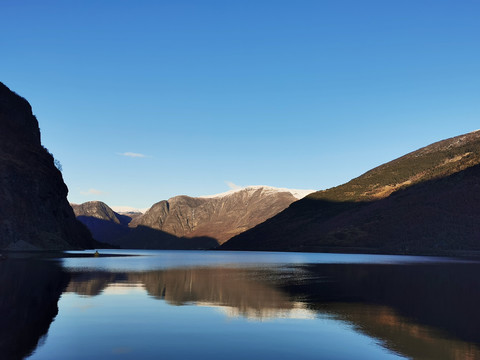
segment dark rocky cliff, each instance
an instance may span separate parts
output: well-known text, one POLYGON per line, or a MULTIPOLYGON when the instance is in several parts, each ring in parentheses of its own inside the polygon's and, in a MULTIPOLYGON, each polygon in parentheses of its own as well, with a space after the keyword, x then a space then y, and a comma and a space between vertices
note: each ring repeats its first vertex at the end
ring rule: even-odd
POLYGON ((76 220, 74 213, 66 199, 68 190, 63 181, 61 173, 55 166, 53 156, 41 145, 39 125, 30 105, 26 100, 8 89, 4 84, 0 83, 0 248, 23 250, 28 249, 77 249, 94 247, 96 243, 86 227, 76 220))

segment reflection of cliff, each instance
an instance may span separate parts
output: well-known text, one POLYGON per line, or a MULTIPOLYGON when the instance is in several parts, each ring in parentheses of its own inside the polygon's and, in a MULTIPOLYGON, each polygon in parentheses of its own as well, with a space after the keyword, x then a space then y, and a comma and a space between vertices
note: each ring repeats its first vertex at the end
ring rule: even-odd
POLYGON ((43 261, 21 260, 2 260, 0 264, 0 358, 5 359, 22 359, 33 352, 42 336, 46 335, 51 323, 58 312, 57 303, 63 290, 68 283, 68 276, 56 263, 43 261))

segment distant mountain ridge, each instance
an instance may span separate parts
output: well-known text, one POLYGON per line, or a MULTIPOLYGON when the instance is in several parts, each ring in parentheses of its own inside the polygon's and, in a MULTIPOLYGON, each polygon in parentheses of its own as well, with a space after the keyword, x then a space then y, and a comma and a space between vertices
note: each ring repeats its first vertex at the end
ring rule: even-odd
POLYGON ((223 249, 242 250, 317 251, 353 251, 403 253, 432 253, 463 250, 480 250, 480 154, 480 130, 437 142, 373 169, 347 183, 327 190, 315 192, 296 202, 282 212, 261 224, 231 239, 220 247, 223 249))
POLYGON ((144 226, 164 231, 171 234, 184 237, 205 236, 215 238, 221 244, 230 238, 260 223, 282 211, 301 196, 298 190, 289 190, 263 186, 250 186, 245 188, 231 191, 217 195, 201 197, 178 196, 156 203, 143 215, 133 220, 130 227, 144 226))
POLYGON ((233 190, 222 194, 200 197, 191 197, 182 195, 158 202, 143 214, 132 217, 116 213, 105 204, 100 202, 90 202, 78 205, 72 204, 78 219, 90 228, 95 238, 122 247, 145 247, 152 248, 166 246, 175 248, 175 242, 179 239, 189 239, 194 248, 203 247, 211 248, 217 246, 232 237, 262 222, 288 207, 291 203, 311 192, 310 190, 298 190, 282 189, 265 186, 250 186, 245 188, 233 190))
POLYGON ((120 214, 113 211, 109 206, 102 202, 98 201, 91 201, 86 203, 78 204, 70 204, 72 207, 77 217, 79 216, 92 217, 97 218, 102 220, 111 221, 114 223, 118 224, 122 223, 120 214))
POLYGON ((115 240, 126 235, 129 231, 128 225, 131 220, 131 217, 114 212, 109 206, 102 202, 98 201, 92 201, 80 204, 70 204, 78 220, 88 227, 93 237, 99 241, 110 244, 114 244, 115 240))

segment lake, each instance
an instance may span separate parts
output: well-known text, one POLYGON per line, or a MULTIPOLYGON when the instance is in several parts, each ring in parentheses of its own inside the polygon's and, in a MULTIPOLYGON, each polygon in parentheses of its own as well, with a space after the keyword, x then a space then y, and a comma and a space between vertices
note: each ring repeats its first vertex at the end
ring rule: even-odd
MULTIPOLYGON (((0 261, 0 358, 9 359, 234 359, 480 359, 480 262, 446 258, 379 255, 199 251, 99 250, 102 255, 113 254, 117 256, 93 257, 92 252, 82 252, 89 257, 69 257, 58 259, 9 259, 0 261)), ((65 256, 75 256, 80 252, 73 252, 65 256)))

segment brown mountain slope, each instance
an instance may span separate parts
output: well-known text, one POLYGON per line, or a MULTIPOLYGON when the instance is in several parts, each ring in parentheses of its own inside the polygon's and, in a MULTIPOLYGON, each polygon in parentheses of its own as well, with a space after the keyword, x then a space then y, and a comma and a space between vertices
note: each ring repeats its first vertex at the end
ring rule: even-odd
POLYGON ((480 250, 480 191, 480 143, 480 132, 478 131, 433 144, 378 167, 343 185, 309 195, 304 199, 295 203, 283 212, 254 228, 233 238, 221 247, 224 249, 303 251, 357 251, 403 253, 432 253, 455 250, 480 250))
POLYGON ((87 229, 76 218, 66 199, 68 190, 63 181, 61 173, 55 166, 53 157, 41 144, 38 123, 28 102, 23 98, 12 92, 0 82, 0 248, 17 249, 61 249, 90 248, 97 246, 87 229))
POLYGON ((299 198, 310 192, 306 190, 295 190, 281 189, 264 186, 251 186, 246 188, 212 196, 200 197, 178 196, 154 204, 145 214, 132 218, 115 212, 102 202, 94 201, 78 205, 72 204, 77 218, 87 226, 97 240, 125 248, 172 249, 207 249, 216 247, 233 236, 254 226, 277 214, 299 198))
POLYGON ((154 204, 144 215, 132 220, 130 227, 142 226, 163 231, 170 234, 181 237, 207 237, 214 238, 221 244, 233 236, 253 227, 278 213, 286 208, 297 199, 291 192, 281 189, 259 186, 252 186, 247 188, 210 197, 199 197, 177 196, 165 201, 154 204))

